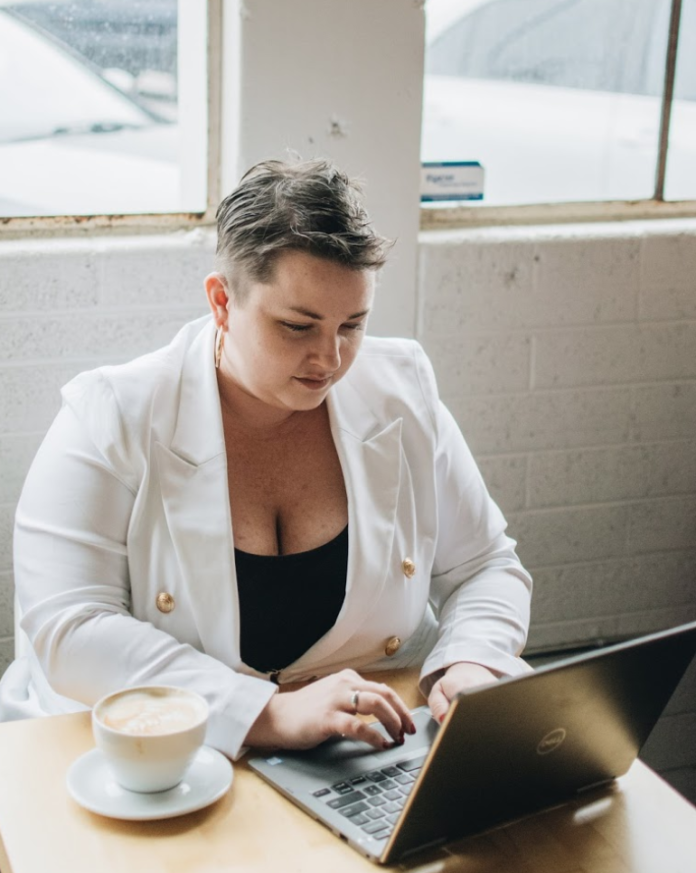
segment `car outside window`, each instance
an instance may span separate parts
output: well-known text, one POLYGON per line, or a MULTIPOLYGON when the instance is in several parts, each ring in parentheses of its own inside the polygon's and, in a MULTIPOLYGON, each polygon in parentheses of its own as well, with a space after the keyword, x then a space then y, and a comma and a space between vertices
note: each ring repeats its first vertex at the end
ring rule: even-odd
MULTIPOLYGON (((197 71, 180 66, 176 0, 36 0, 0 5, 0 80, 13 84, 0 90, 0 216, 104 215, 200 212, 206 211, 205 169, 207 133, 197 108, 193 123, 178 98, 178 75, 197 75, 202 83, 194 99, 206 106, 205 41, 200 47, 197 71), (197 136, 182 136, 185 125, 197 124, 197 136)), ((201 16, 205 15, 205 3, 197 5, 201 16)))
MULTIPOLYGON (((486 172, 483 205, 648 199, 654 191, 670 0, 429 0, 422 151, 423 161, 480 161, 486 172)), ((696 0, 683 0, 682 44, 674 108, 681 129, 696 130, 696 67, 693 31, 696 0)), ((696 143, 684 133, 677 137, 682 156, 676 155, 668 179, 673 192, 694 188, 686 162, 696 165, 696 143)))

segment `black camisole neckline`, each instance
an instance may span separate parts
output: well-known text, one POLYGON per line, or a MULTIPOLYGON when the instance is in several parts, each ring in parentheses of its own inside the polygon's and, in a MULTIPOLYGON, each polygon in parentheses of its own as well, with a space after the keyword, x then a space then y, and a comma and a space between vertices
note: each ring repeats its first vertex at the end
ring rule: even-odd
POLYGON ((335 623, 345 598, 348 554, 348 525, 334 539, 314 549, 283 555, 258 555, 234 548, 240 610, 240 640, 241 656, 244 663, 261 672, 277 672, 294 662, 322 637, 335 623))

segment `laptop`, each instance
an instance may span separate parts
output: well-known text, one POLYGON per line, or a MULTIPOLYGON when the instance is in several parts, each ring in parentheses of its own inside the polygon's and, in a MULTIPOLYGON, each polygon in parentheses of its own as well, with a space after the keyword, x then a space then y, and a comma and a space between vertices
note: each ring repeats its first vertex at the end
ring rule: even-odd
POLYGON ((521 676, 501 679, 497 684, 457 695, 440 727, 433 720, 426 705, 413 711, 418 733, 407 737, 403 746, 379 752, 358 741, 333 739, 308 752, 281 751, 249 760, 250 767, 282 793, 372 861, 386 865, 417 851, 470 835, 569 800, 581 792, 610 783, 630 768, 696 652, 696 621, 685 625, 558 661, 521 676))

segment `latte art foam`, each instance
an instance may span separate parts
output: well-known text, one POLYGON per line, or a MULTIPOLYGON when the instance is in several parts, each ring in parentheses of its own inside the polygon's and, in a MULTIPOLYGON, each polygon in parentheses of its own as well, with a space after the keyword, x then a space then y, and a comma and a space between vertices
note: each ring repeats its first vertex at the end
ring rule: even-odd
POLYGON ((185 730, 198 724, 205 716, 201 706, 194 700, 183 695, 179 696, 174 692, 152 691, 127 692, 111 700, 100 711, 99 720, 108 727, 119 732, 136 735, 158 735, 174 733, 185 730))

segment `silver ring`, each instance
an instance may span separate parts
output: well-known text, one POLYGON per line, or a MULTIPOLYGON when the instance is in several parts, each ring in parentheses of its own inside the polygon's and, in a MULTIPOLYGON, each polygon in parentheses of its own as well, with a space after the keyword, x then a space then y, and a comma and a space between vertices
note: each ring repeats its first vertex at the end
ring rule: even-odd
POLYGON ((351 693, 350 704, 354 714, 358 714, 358 709, 360 690, 353 690, 351 693))

